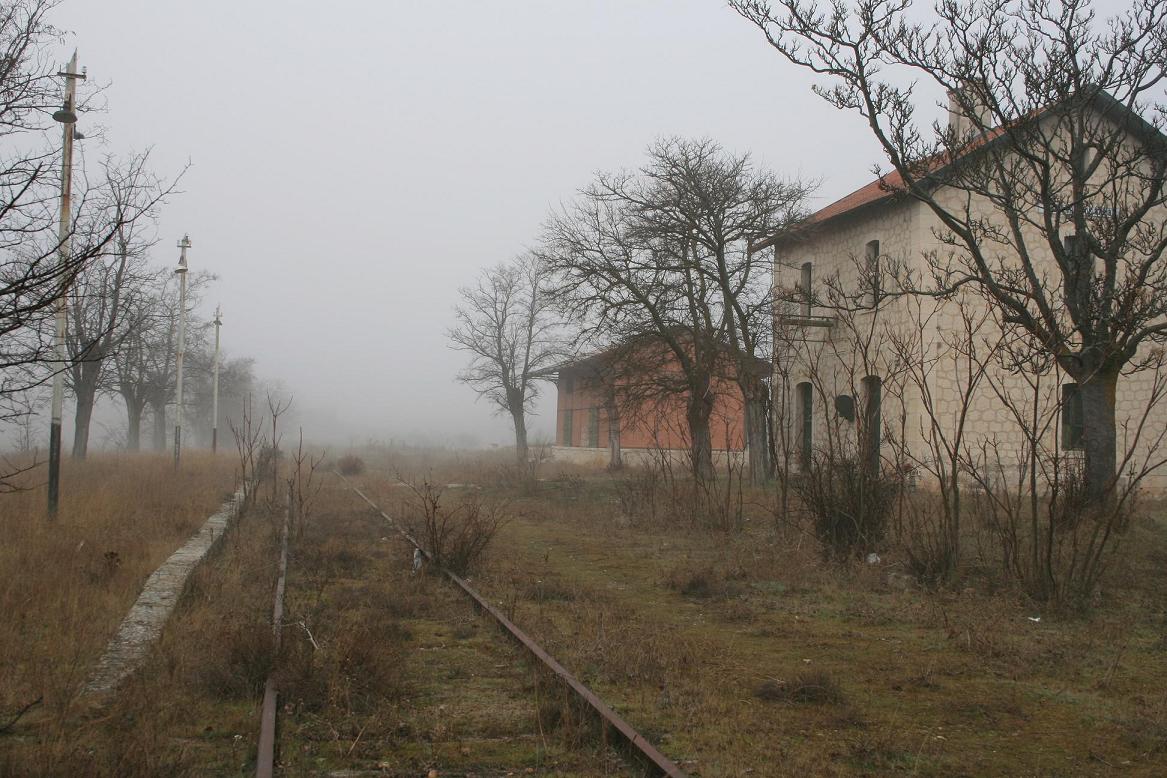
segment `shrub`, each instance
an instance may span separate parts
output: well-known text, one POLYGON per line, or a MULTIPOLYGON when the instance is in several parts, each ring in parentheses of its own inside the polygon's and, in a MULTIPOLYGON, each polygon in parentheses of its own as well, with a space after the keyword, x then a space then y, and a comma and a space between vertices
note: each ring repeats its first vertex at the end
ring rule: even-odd
POLYGON ((883 538, 900 489, 900 480, 888 473, 865 466, 856 459, 830 456, 816 460, 793 486, 813 519, 815 532, 829 558, 843 559, 872 550, 883 538))
POLYGON ((1001 568, 1007 577, 1017 582, 1031 599, 1082 609, 1089 607, 1102 576, 1131 524, 1137 507, 1137 492, 1110 493, 1110 498, 1092 501, 1087 494, 1085 476, 1080 465, 1055 458, 1036 460, 1051 476, 1034 497, 1024 483, 990 479, 977 469, 969 468, 977 486, 969 500, 972 515, 995 542, 1001 568))
POLYGON ((407 675, 403 670, 407 644, 413 637, 395 618, 385 618, 383 612, 372 609, 358 609, 353 611, 324 613, 313 629, 314 639, 326 648, 320 650, 293 624, 284 629, 284 656, 280 674, 281 700, 299 710, 318 712, 331 707, 342 711, 362 713, 370 711, 387 700, 397 699, 405 693, 407 675))
POLYGON ((340 457, 337 463, 337 469, 340 474, 346 476, 354 476, 361 475, 365 470, 365 464, 361 458, 355 455, 350 454, 340 457))
POLYGON ((194 668, 195 675, 201 687, 213 695, 230 699, 240 699, 253 697, 261 693, 267 678, 274 665, 272 625, 261 620, 233 622, 227 625, 207 643, 204 651, 200 652, 194 668))
POLYGON ((659 449, 652 450, 649 462, 643 467, 624 468, 621 476, 614 479, 616 496, 620 504, 622 513, 632 523, 647 526, 673 526, 681 524, 696 528, 713 529, 728 532, 741 530, 744 521, 743 468, 731 460, 726 471, 717 471, 708 478, 693 478, 690 468, 680 467, 669 450, 659 449))
POLYGON ((475 490, 463 496, 459 504, 451 508, 442 504, 442 489, 424 479, 421 485, 409 484, 413 495, 412 510, 406 521, 412 533, 429 552, 436 564, 460 576, 468 573, 484 553, 503 522, 505 505, 499 503, 485 502, 475 490))

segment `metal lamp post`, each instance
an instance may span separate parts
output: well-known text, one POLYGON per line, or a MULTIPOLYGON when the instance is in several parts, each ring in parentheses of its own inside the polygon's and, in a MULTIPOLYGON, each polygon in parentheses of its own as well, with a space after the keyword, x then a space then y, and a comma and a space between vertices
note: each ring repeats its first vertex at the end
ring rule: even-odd
POLYGON ((181 460, 184 396, 184 375, 183 370, 185 350, 187 278, 188 269, 187 260, 187 250, 192 246, 188 235, 184 235, 183 239, 179 241, 180 255, 179 265, 175 272, 180 278, 179 320, 176 356, 176 423, 174 439, 174 460, 176 470, 180 465, 181 460))
MULTIPOLYGON (((63 145, 58 242, 58 256, 62 271, 69 266, 71 248, 71 197, 73 144, 75 137, 80 137, 74 126, 77 120, 75 109, 76 81, 85 78, 85 73, 77 73, 77 53, 75 50, 64 72, 58 74, 66 79, 62 108, 53 113, 53 119, 63 125, 63 145)), ((57 516, 59 504, 62 424, 64 391, 64 372, 67 361, 66 336, 67 317, 66 300, 67 286, 63 281, 55 312, 54 357, 57 364, 53 380, 49 453, 48 498, 47 510, 50 518, 57 516)))
POLYGON ((217 428, 218 414, 219 380, 220 366, 220 329, 222 324, 221 317, 221 306, 217 306, 213 323, 215 327, 215 340, 213 366, 212 411, 212 454, 216 454, 217 450, 218 426, 217 428))

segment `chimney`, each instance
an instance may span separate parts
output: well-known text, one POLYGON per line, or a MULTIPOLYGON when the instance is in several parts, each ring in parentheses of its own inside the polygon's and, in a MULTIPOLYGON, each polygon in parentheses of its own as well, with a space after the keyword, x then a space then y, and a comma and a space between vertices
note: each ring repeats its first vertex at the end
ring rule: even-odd
POLYGON ((966 84, 961 90, 948 90, 948 128, 958 140, 967 140, 974 135, 979 135, 982 131, 978 125, 987 129, 990 117, 990 113, 985 103, 975 91, 971 85, 966 84))
POLYGON ((962 138, 967 131, 969 123, 959 103, 956 91, 950 89, 947 93, 948 101, 948 130, 957 138, 962 138))

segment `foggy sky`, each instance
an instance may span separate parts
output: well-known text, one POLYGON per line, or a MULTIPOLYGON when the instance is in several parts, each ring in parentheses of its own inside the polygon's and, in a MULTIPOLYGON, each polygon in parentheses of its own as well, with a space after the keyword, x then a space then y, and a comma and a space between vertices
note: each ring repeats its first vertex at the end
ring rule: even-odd
MULTIPOLYGON (((448 348, 446 337, 459 286, 471 283, 480 269, 510 258, 535 241, 547 212, 589 181, 594 172, 638 165, 645 147, 660 135, 710 136, 732 151, 749 151, 780 175, 822 179, 815 205, 823 205, 867 182, 880 155, 860 116, 837 111, 810 92, 811 75, 783 62, 755 30, 718 0, 482 1, 407 2, 264 0, 67 0, 53 15, 95 83, 106 83, 107 112, 81 121, 106 127, 105 145, 85 149, 92 162, 104 151, 125 152, 151 146, 157 172, 173 175, 189 159, 193 165, 162 215, 155 262, 175 263, 180 235, 191 235, 190 265, 220 275, 205 303, 224 306, 223 348, 232 356, 255 356, 259 376, 281 379, 293 392, 309 438, 344 441, 427 435, 437 441, 467 432, 485 441, 507 442, 509 423, 454 378, 466 356, 448 348)), ((530 425, 533 438, 553 436, 553 405, 549 391, 530 425)))

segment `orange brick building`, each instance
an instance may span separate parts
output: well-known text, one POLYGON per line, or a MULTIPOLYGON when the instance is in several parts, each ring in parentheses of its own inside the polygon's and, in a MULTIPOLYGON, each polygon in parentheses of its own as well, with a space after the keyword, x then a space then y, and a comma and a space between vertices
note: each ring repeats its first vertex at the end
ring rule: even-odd
MULTIPOLYGON (((630 371, 613 369, 613 362, 619 358, 635 364, 635 360, 611 350, 560 366, 557 381, 556 447, 558 456, 581 461, 615 461, 623 455, 637 456, 663 450, 682 452, 689 450, 689 437, 685 411, 686 395, 651 388, 657 384, 667 383, 669 374, 680 376, 674 358, 665 358, 650 368, 655 380, 634 385, 629 378, 611 378, 630 371)), ((735 381, 727 378, 716 378, 710 389, 715 394, 714 409, 710 422, 714 451, 741 452, 745 450, 744 406, 740 389, 735 381)))

